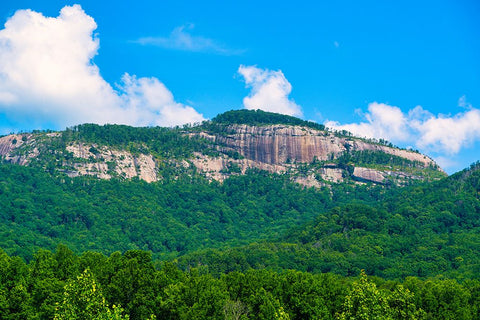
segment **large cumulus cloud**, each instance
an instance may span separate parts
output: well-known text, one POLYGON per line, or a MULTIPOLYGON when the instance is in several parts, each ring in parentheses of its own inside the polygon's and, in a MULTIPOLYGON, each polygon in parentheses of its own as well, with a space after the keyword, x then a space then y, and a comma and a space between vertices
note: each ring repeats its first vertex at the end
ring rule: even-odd
POLYGON ((362 114, 364 121, 355 123, 343 124, 336 121, 326 121, 325 126, 339 130, 347 130, 358 136, 372 138, 382 138, 401 145, 407 145, 433 155, 441 165, 448 167, 456 165, 454 160, 455 156, 464 150, 471 147, 480 140, 480 110, 473 107, 465 101, 465 97, 461 97, 459 101, 460 112, 448 115, 442 114, 435 115, 419 106, 404 113, 399 107, 381 103, 373 102, 368 105, 368 111, 362 114))
POLYGON ((0 113, 12 122, 23 123, 51 124, 58 127, 67 126, 84 122, 103 123, 119 123, 133 125, 176 125, 204 120, 202 115, 190 107, 175 101, 171 92, 157 78, 137 78, 126 73, 115 88, 103 79, 98 68, 93 61, 99 50, 99 40, 94 33, 97 26, 93 18, 87 15, 79 5, 63 7, 58 17, 46 17, 40 13, 29 10, 18 10, 5 24, 4 29, 0 30, 0 113))

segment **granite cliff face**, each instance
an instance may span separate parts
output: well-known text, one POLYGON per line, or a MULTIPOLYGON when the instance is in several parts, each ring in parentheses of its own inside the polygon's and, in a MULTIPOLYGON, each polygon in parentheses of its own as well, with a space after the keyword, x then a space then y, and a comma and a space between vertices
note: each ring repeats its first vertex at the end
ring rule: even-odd
POLYGON ((399 149, 383 144, 306 126, 281 124, 258 125, 238 124, 206 125, 176 131, 169 139, 187 138, 192 142, 202 140, 209 150, 199 150, 176 157, 159 156, 157 149, 144 142, 136 144, 136 149, 95 141, 65 139, 65 132, 19 134, 0 137, 0 157, 6 162, 22 165, 38 165, 64 173, 72 177, 84 175, 96 176, 102 179, 109 179, 113 177, 128 179, 137 177, 148 182, 163 180, 163 170, 170 167, 169 172, 181 172, 189 174, 199 173, 209 178, 221 181, 232 175, 245 173, 249 169, 254 168, 272 172, 289 174, 294 181, 307 186, 320 187, 330 183, 349 181, 353 183, 405 184, 412 180, 432 180, 446 175, 429 157, 413 151, 399 149))
POLYGON ((342 153, 346 150, 343 145, 345 142, 326 131, 319 131, 308 128, 282 125, 257 126, 239 125, 233 125, 226 128, 229 134, 216 136, 215 142, 237 151, 247 158, 259 162, 271 164, 282 164, 292 162, 309 163, 313 161, 316 156, 320 160, 327 160, 329 155, 342 153))
POLYGON ((339 136, 332 132, 316 130, 304 127, 281 125, 258 126, 238 125, 232 125, 226 128, 226 134, 205 136, 218 144, 239 152, 246 158, 257 162, 272 164, 281 164, 293 162, 304 163, 310 163, 315 160, 331 160, 348 151, 378 151, 404 158, 408 160, 420 162, 425 166, 435 165, 434 161, 426 156, 415 152, 367 142, 355 138, 339 136))
POLYGON ((281 125, 253 126, 235 124, 224 127, 220 133, 201 132, 199 135, 217 145, 219 150, 227 154, 237 153, 245 159, 234 159, 224 156, 215 158, 198 155, 193 162, 198 169, 205 172, 214 179, 221 180, 228 176, 223 173, 232 163, 239 167, 242 173, 249 168, 257 168, 273 172, 286 172, 293 173, 295 181, 310 186, 318 186, 325 182, 341 182, 347 179, 352 179, 358 182, 372 182, 382 184, 389 182, 403 184, 412 179, 417 180, 426 179, 423 175, 417 172, 431 170, 435 171, 440 175, 444 174, 431 158, 416 152, 396 148, 349 136, 342 136, 334 132, 297 126, 281 125), (388 164, 383 166, 373 163, 367 168, 353 162, 347 165, 338 163, 339 158, 347 154, 357 153, 365 152, 386 154, 393 158, 402 159, 417 170, 403 170, 408 168, 402 168, 388 164))

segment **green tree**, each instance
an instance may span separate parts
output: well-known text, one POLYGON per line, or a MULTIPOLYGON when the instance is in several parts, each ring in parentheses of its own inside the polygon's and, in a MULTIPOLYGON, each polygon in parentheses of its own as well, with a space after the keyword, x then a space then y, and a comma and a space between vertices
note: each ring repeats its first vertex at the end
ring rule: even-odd
POLYGON ((62 303, 57 306, 54 319, 57 320, 88 320, 92 319, 103 320, 112 320, 129 319, 129 317, 122 315, 122 309, 118 306, 113 305, 111 310, 108 306, 99 287, 97 285, 93 276, 87 268, 77 279, 68 281, 64 288, 64 295, 62 303))
POLYGON ((350 293, 345 298, 343 308, 343 312, 337 316, 337 319, 345 320, 349 319, 362 320, 386 320, 393 319, 390 315, 390 309, 387 298, 383 292, 377 289, 375 283, 368 281, 367 277, 363 269, 359 281, 354 282, 350 293))
POLYGON ((283 307, 280 306, 275 312, 275 319, 278 320, 290 320, 290 318, 289 314, 284 311, 283 307))
POLYGON ((398 285, 393 292, 389 295, 388 299, 388 303, 391 309, 390 311, 393 319, 410 320, 424 319, 426 317, 426 313, 420 308, 417 309, 414 299, 414 294, 402 285, 398 285))
POLYGON ((247 315, 249 311, 248 306, 247 306, 242 302, 238 300, 236 301, 227 300, 225 303, 223 311, 224 311, 225 320, 237 320, 248 319, 247 315))

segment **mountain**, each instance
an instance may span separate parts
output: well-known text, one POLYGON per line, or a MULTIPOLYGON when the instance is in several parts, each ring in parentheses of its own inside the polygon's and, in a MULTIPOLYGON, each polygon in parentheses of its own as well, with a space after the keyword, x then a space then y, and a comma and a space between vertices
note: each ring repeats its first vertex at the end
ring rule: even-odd
POLYGON ((83 124, 60 132, 38 131, 0 137, 0 319, 96 318, 167 319, 342 319, 375 314, 390 319, 477 319, 480 308, 480 163, 448 177, 431 159, 416 152, 399 149, 386 142, 353 137, 347 132, 332 132, 318 124, 291 117, 259 111, 229 111, 201 124, 175 128, 135 128, 127 126, 83 124))
POLYGON ((279 238, 290 228, 300 226, 338 205, 357 200, 372 202, 378 199, 383 189, 446 176, 431 159, 418 153, 399 149, 385 143, 351 137, 347 134, 328 131, 321 125, 282 115, 258 111, 243 110, 227 112, 199 125, 179 128, 137 128, 119 125, 81 125, 58 132, 35 132, 10 135, 0 138, 0 153, 4 162, 0 167, 0 245, 9 253, 31 258, 36 250, 43 248, 53 249, 58 243, 64 243, 77 252, 96 250, 107 253, 117 250, 140 249, 152 251, 155 258, 167 259, 202 249, 240 246, 259 240, 279 238), (316 187, 311 190, 303 185, 316 187))
POLYGON ((157 181, 181 174, 200 174, 210 179, 222 181, 232 175, 241 174, 253 168, 275 173, 287 173, 295 182, 308 186, 320 187, 331 183, 352 182, 370 182, 378 184, 406 185, 414 181, 433 180, 447 176, 432 159, 417 152, 397 148, 382 140, 369 140, 355 137, 347 132, 335 132, 327 130, 321 125, 288 116, 261 111, 240 110, 227 112, 199 125, 173 128, 136 128, 119 125, 107 125, 101 126, 90 124, 79 125, 60 132, 37 132, 8 135, 0 138, 0 155, 4 162, 45 168, 51 173, 63 173, 70 177, 89 175, 104 179, 119 178, 137 178, 150 182, 157 181))

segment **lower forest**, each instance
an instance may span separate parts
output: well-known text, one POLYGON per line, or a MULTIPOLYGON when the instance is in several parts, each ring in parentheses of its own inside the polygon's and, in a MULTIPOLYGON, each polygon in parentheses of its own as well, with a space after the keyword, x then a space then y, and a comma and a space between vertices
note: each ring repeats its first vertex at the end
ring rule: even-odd
POLYGON ((149 184, 139 180, 101 180, 85 177, 52 176, 38 169, 5 164, 0 167, 0 319, 341 319, 479 319, 480 308, 480 163, 437 182, 419 183, 403 188, 340 184, 319 189, 307 188, 291 183, 287 176, 252 170, 244 175, 232 176, 222 183, 211 182, 199 176, 186 175, 149 184))

